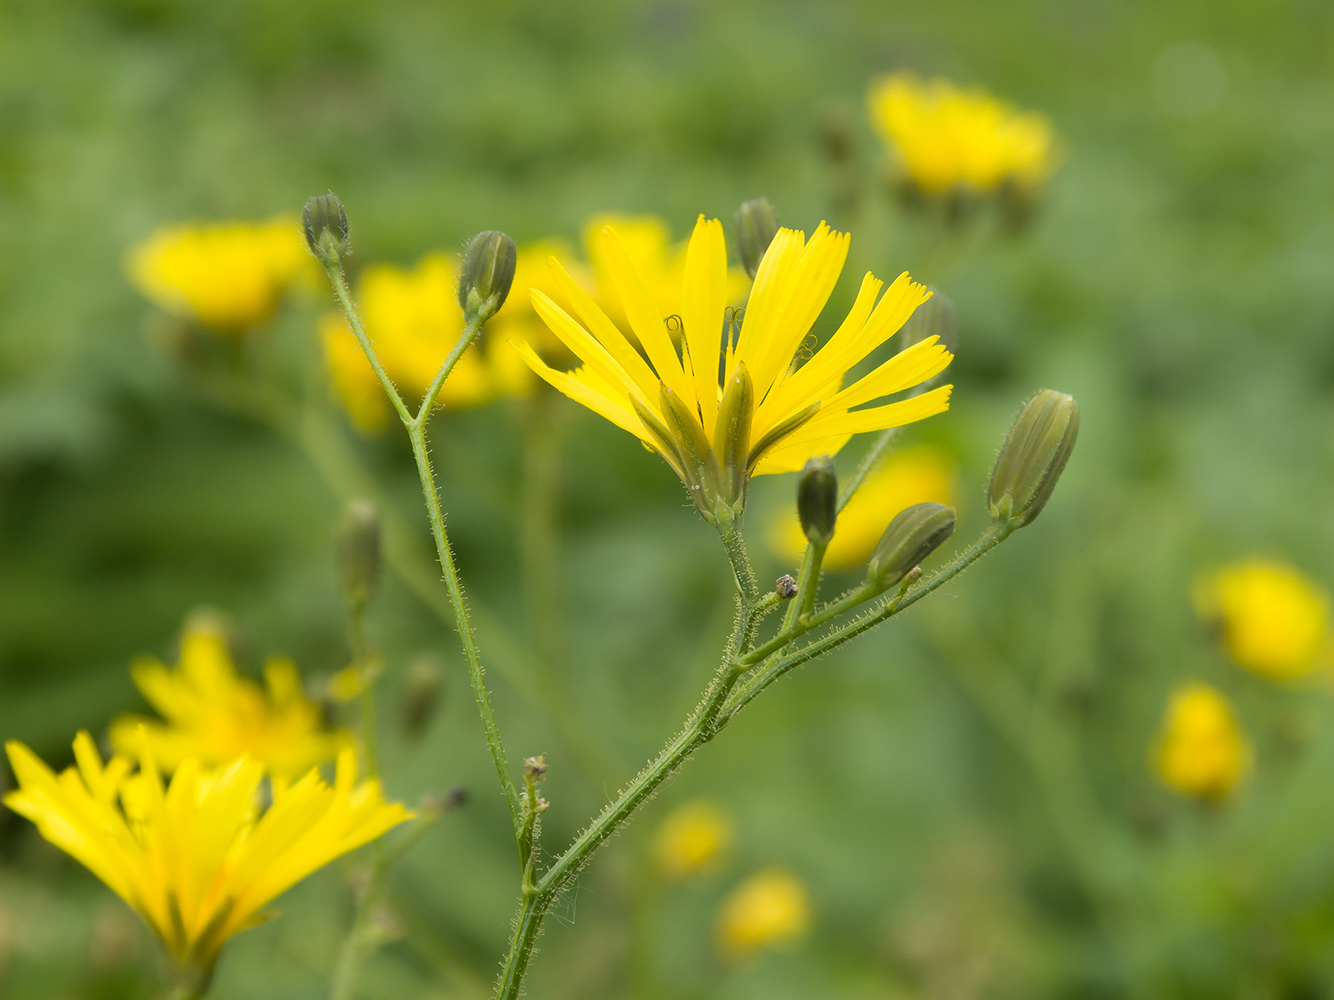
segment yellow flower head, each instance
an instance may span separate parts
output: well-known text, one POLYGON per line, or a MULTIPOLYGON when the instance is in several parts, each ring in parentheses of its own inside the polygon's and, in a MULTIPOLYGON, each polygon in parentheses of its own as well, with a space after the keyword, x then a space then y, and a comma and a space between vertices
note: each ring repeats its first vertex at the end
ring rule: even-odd
MULTIPOLYGON (((864 567, 892 518, 907 506, 931 501, 954 507, 957 488, 955 468, 936 448, 921 446, 892 453, 864 483, 837 518, 834 536, 825 553, 823 565, 827 570, 844 571, 864 567)), ((794 508, 784 512, 771 523, 770 538, 774 551, 785 557, 799 560, 807 543, 794 508)))
POLYGON ((501 308, 487 323, 486 336, 495 350, 506 352, 525 389, 531 387, 532 373, 519 357, 511 342, 527 342, 533 344, 543 357, 566 356, 565 348, 550 332, 534 310, 531 294, 535 289, 560 302, 564 301, 547 262, 553 257, 561 261, 562 265, 585 290, 592 291, 594 287, 592 276, 565 242, 553 239, 529 243, 518 249, 515 273, 509 294, 501 308))
POLYGON ((1197 611, 1202 618, 1221 625, 1223 643, 1232 659, 1239 665, 1271 680, 1290 680, 1314 670, 1327 643, 1328 595, 1291 565, 1259 559, 1235 563, 1197 581, 1194 596, 1197 611))
POLYGON ((286 290, 296 282, 312 280, 314 262, 306 248, 297 219, 281 217, 267 223, 234 222, 163 227, 129 252, 126 269, 132 282, 148 298, 166 311, 191 318, 219 332, 239 333, 258 325, 271 315, 286 290))
POLYGON ((87 867, 145 919, 182 968, 208 972, 225 940, 264 919, 259 911, 285 890, 334 859, 374 839, 412 816, 401 804, 386 804, 376 781, 356 785, 355 752, 348 748, 340 754, 332 788, 313 770, 297 783, 274 782, 272 805, 261 813, 257 795, 265 769, 244 756, 215 771, 203 769, 195 758, 184 760, 166 788, 147 749, 137 774, 128 759, 117 755, 105 767, 91 737, 84 731, 74 741, 76 763, 58 776, 25 746, 12 740, 5 746, 20 788, 5 795, 3 804, 35 823, 44 837, 87 867))
POLYGON ((768 869, 755 874, 731 892, 722 903, 717 917, 715 929, 718 950, 726 958, 746 957, 764 949, 779 948, 793 944, 808 933, 811 922, 811 911, 808 893, 804 883, 791 873, 778 869, 768 869))
POLYGON ((1165 784, 1182 793, 1220 801, 1229 795, 1249 766, 1251 749, 1228 701, 1217 689, 1203 683, 1194 682, 1180 685, 1173 693, 1154 757, 1157 772, 1165 784))
POLYGON ((877 402, 929 379, 947 366, 952 355, 931 336, 897 355, 848 387, 842 386, 846 372, 894 334, 929 293, 903 273, 876 302, 883 283, 867 273, 854 305, 838 330, 805 363, 796 363, 810 330, 833 289, 846 258, 849 238, 821 224, 808 242, 803 232, 780 229, 761 261, 742 321, 729 323, 727 255, 721 223, 700 217, 689 244, 680 291, 681 350, 674 345, 665 321, 614 226, 603 228, 601 239, 612 281, 644 356, 598 304, 555 261, 553 271, 574 315, 540 292, 532 293, 537 312, 584 366, 572 372, 553 371, 528 344, 518 345, 529 365, 556 388, 626 430, 664 458, 683 481, 705 518, 722 521, 740 510, 748 476, 797 470, 811 455, 836 452, 853 434, 905 424, 947 409, 951 385, 895 402, 877 402))
MULTIPOLYGON (((459 260, 454 256, 438 253, 426 256, 415 268, 406 270, 390 265, 367 266, 358 283, 358 297, 362 321, 384 368, 399 389, 423 395, 463 331, 464 318, 456 300, 459 260)), ((365 431, 383 429, 393 411, 357 340, 340 314, 328 313, 320 320, 320 335, 335 386, 354 421, 365 431)), ((483 346, 474 342, 458 361, 438 397, 444 406, 463 407, 483 404, 501 392, 523 392, 531 375, 511 347, 491 336, 483 346)))
POLYGON ((195 759, 207 767, 219 767, 244 754, 275 777, 292 779, 315 765, 332 759, 353 741, 348 732, 324 729, 319 707, 305 698, 296 666, 286 658, 272 658, 265 666, 265 687, 238 674, 219 629, 211 623, 199 623, 187 629, 182 641, 180 663, 175 671, 154 660, 141 661, 132 668, 133 679, 147 700, 164 717, 166 723, 129 716, 114 721, 109 732, 112 745, 119 754, 134 759, 146 745, 159 765, 171 772, 187 759, 195 759))
POLYGON ((654 851, 659 869, 670 878, 681 879, 714 869, 732 844, 734 834, 732 825, 725 813, 714 804, 697 800, 680 807, 669 816, 657 833, 654 846, 654 851))
POLYGON ((1008 182, 1026 190, 1037 187, 1049 177, 1057 165, 1052 132, 1048 119, 1035 113, 1019 113, 1011 106, 980 89, 962 89, 943 78, 925 82, 910 74, 893 74, 874 81, 868 98, 874 127, 894 152, 903 173, 923 193, 934 195, 960 188, 989 195, 1008 182))

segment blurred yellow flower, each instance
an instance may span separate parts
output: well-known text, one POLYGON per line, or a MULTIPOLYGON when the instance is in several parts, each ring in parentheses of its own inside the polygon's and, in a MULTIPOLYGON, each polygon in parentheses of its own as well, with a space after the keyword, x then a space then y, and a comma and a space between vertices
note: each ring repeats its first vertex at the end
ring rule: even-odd
POLYGON ((989 195, 1007 182, 1025 190, 1037 187, 1051 175, 1057 165, 1052 131, 1048 119, 1036 113, 1018 113, 1012 106, 980 89, 963 89, 942 78, 925 82, 910 74, 893 74, 873 81, 868 99, 874 127, 893 151, 903 173, 923 194, 942 194, 958 188, 989 195))
POLYGON ((1249 766, 1251 750, 1230 703, 1219 691, 1206 683, 1193 682, 1179 685, 1172 695, 1153 761, 1164 784, 1182 793, 1218 801, 1228 796, 1249 766))
POLYGON ((182 968, 199 971, 206 979, 224 942, 236 933, 264 920, 259 911, 285 890, 334 859, 373 840, 413 815, 400 804, 386 804, 376 781, 356 785, 355 752, 347 748, 339 756, 332 788, 313 770, 295 784, 275 780, 272 805, 261 813, 258 793, 265 769, 257 762, 242 756, 216 771, 203 769, 195 758, 182 761, 166 789, 147 747, 137 774, 126 757, 116 756, 105 767, 91 737, 83 731, 74 742, 76 764, 58 776, 25 746, 12 740, 5 747, 20 787, 4 796, 4 805, 35 823, 44 837, 83 864, 144 918, 182 968))
MULTIPOLYGON (((368 266, 360 277, 357 296, 364 326, 386 371, 400 390, 421 395, 426 391, 463 329, 464 319, 455 299, 459 262, 456 256, 436 252, 422 259, 415 268, 405 270, 391 265, 368 266)), ((328 313, 320 319, 319 331, 335 387, 354 422, 366 432, 384 428, 393 411, 372 369, 342 314, 328 313)), ((530 387, 530 375, 518 354, 500 337, 484 334, 481 343, 474 343, 459 360, 440 392, 440 403, 451 408, 483 404, 501 393, 522 393, 530 387)))
POLYGON ((235 222, 164 227, 130 250, 126 264, 130 279, 148 299, 167 311, 193 319, 219 332, 240 333, 264 321, 271 315, 287 288, 300 281, 311 282, 315 274, 314 260, 306 249, 298 220, 282 216, 267 223, 235 222))
POLYGON ((1260 558, 1232 564, 1199 579, 1194 588, 1194 601, 1198 614, 1205 620, 1219 624, 1227 651, 1237 664, 1271 680, 1289 680, 1311 672, 1320 662, 1328 641, 1328 594, 1290 565, 1260 558))
POLYGON ((808 934, 811 923, 811 910, 808 892, 803 882, 789 872, 779 869, 769 869, 758 872, 733 890, 722 902, 715 925, 716 942, 720 954, 728 958, 741 958, 765 949, 780 948, 793 944, 808 934))
POLYGON ((732 843, 734 835, 732 824, 725 813, 712 802, 695 801, 677 808, 667 819, 658 831, 654 845, 654 853, 660 871, 670 878, 681 879, 716 868, 732 843))
POLYGON ((803 364, 793 366, 842 269, 850 240, 821 223, 809 241, 801 231, 780 229, 761 262, 739 332, 729 320, 727 255, 721 223, 700 217, 690 241, 681 289, 680 315, 684 329, 680 352, 616 228, 608 226, 601 233, 602 250, 623 307, 648 360, 556 261, 552 269, 578 320, 541 292, 533 292, 535 308, 555 334, 585 364, 574 372, 553 371, 527 343, 519 348, 535 371, 559 390, 618 425, 661 455, 693 492, 701 478, 690 462, 714 463, 712 471, 728 470, 735 455, 741 477, 796 470, 812 455, 837 451, 852 435, 916 421, 948 409, 949 385, 907 399, 856 409, 912 387, 942 371, 953 357, 933 336, 910 347, 845 389, 845 373, 895 333, 929 293, 903 273, 876 303, 883 283, 868 273, 846 319, 828 341, 803 364), (732 428, 716 428, 725 393, 744 381, 747 389, 729 398, 747 400, 732 428), (682 434, 702 443, 688 455, 682 453, 682 434))
MULTIPOLYGON (((823 563, 826 569, 843 571, 864 567, 889 523, 898 512, 914 504, 933 501, 954 507, 957 488, 955 467, 936 448, 920 446, 892 453, 867 479, 837 518, 834 537, 827 548, 823 563)), ((775 516, 770 524, 769 537, 773 551, 786 558, 800 559, 807 543, 794 507, 775 516)))
POLYGON ((188 627, 181 643, 180 663, 175 671, 154 660, 141 661, 131 669, 134 681, 150 704, 166 719, 166 723, 128 715, 112 722, 110 740, 117 753, 134 759, 146 745, 159 765, 172 772, 187 759, 195 759, 207 767, 221 766, 244 754, 277 778, 292 778, 333 757, 352 744, 351 733, 324 728, 319 707, 305 698, 296 666, 286 658, 273 658, 265 665, 265 686, 238 674, 220 629, 212 622, 198 622, 188 627))

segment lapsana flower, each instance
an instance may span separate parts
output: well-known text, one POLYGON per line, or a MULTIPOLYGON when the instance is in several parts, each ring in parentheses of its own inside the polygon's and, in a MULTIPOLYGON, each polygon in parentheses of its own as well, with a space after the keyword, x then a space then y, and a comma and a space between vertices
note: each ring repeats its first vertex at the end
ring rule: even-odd
POLYGON ((552 330, 584 364, 576 372, 559 372, 546 365, 528 344, 518 348, 535 371, 561 391, 631 433, 664 458, 683 481, 700 511, 715 523, 729 522, 741 511, 748 476, 797 470, 811 455, 836 452, 853 434, 905 424, 947 409, 951 385, 909 399, 866 406, 931 378, 947 365, 952 355, 933 336, 898 354, 849 387, 842 387, 846 372, 894 334, 929 293, 903 273, 876 302, 883 283, 868 273, 850 313, 830 340, 801 365, 795 362, 843 267, 849 240, 821 224, 808 242, 802 232, 781 228, 761 261, 742 323, 728 323, 727 258, 721 223, 700 216, 688 248, 679 316, 684 329, 679 353, 658 308, 614 227, 604 227, 601 237, 608 268, 631 327, 648 358, 556 262, 552 267, 574 316, 539 291, 532 294, 535 308, 552 330))
POLYGON ((249 758, 238 758, 217 771, 202 769, 195 758, 183 761, 165 789, 150 752, 143 753, 140 772, 132 774, 129 759, 117 755, 105 767, 90 736, 84 731, 74 741, 76 764, 58 776, 26 747, 12 740, 5 747, 20 787, 3 797, 6 806, 35 823, 44 837, 83 864, 144 918, 182 968, 209 974, 221 946, 229 937, 263 920, 260 910, 291 886, 334 859, 377 838, 412 815, 401 804, 386 804, 376 781, 356 785, 356 754, 349 748, 340 754, 332 788, 313 770, 296 783, 274 782, 272 805, 261 813, 257 800, 264 767, 249 758))
POLYGON ((265 686, 238 674, 219 629, 205 622, 188 628, 182 640, 180 662, 175 671, 154 660, 141 661, 132 668, 133 679, 145 697, 166 721, 159 722, 131 716, 115 720, 110 729, 111 742, 118 753, 134 759, 146 744, 158 764, 173 771, 186 759, 196 759, 206 767, 221 766, 244 754, 278 778, 292 778, 333 757, 353 742, 349 732, 328 730, 322 725, 319 707, 305 698, 296 666, 286 658, 273 658, 265 666, 265 686))
POLYGON ((1294 567, 1275 561, 1256 559, 1236 563, 1201 578, 1195 585, 1194 601, 1200 617, 1221 626, 1222 640, 1229 654, 1238 665, 1273 680, 1289 680, 1308 673, 1318 665, 1328 642, 1328 595, 1294 567))
POLYGON ((937 195, 960 189, 988 195, 1007 183, 1022 189, 1033 189, 1046 180, 1057 166, 1052 130, 1045 116, 1022 112, 980 89, 962 89, 943 78, 924 82, 910 74, 894 74, 874 81, 868 98, 874 126, 893 151, 903 173, 923 193, 937 195))
POLYGON ((809 931, 811 920, 809 896, 804 883, 791 873, 778 869, 768 869, 755 874, 731 892, 721 904, 715 927, 718 950, 726 958, 741 958, 762 950, 787 946, 801 939, 809 931))
POLYGON ((286 290, 296 282, 313 280, 313 260, 307 252, 298 222, 293 218, 281 217, 267 223, 233 222, 163 227, 129 252, 126 271, 137 288, 159 307, 222 332, 240 333, 268 319, 286 290))
MULTIPOLYGON (((358 296, 362 321, 385 371, 401 391, 423 394, 463 331, 464 318, 455 298, 459 263, 455 256, 439 253, 429 255, 410 271, 386 264, 367 267, 359 279, 358 296)), ((369 363, 342 315, 329 313, 320 320, 320 334, 335 386, 354 421, 368 432, 384 427, 393 411, 369 363)), ((499 393, 523 392, 531 376, 510 346, 492 337, 468 347, 446 381, 438 399, 448 407, 467 407, 487 402, 499 393)))
POLYGON ((680 879, 707 871, 715 867, 730 847, 733 839, 733 827, 726 814, 713 803, 697 801, 682 805, 670 815, 659 830, 654 843, 654 853, 659 869, 670 878, 680 879))
MULTIPOLYGON (((955 468, 937 449, 922 446, 893 453, 872 473, 838 516, 834 536, 825 552, 823 567, 839 571, 864 568, 888 524, 898 512, 914 504, 932 501, 953 507, 957 490, 955 468)), ((807 543, 799 522, 791 511, 785 511, 771 523, 770 537, 775 553, 794 559, 799 559, 807 543)))
POLYGON ((1173 692, 1153 761, 1163 782, 1179 792, 1214 800, 1225 798, 1233 789, 1248 767, 1251 755, 1250 747, 1227 699, 1212 686, 1193 681, 1180 686, 1173 692))

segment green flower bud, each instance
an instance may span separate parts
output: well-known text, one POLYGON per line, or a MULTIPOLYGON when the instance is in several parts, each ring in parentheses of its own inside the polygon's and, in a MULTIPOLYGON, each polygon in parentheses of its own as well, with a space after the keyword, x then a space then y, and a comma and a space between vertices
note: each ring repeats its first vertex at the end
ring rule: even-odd
POLYGON ((715 426, 714 451, 719 456, 726 502, 735 506, 744 498, 748 477, 748 458, 754 406, 753 384, 744 363, 737 362, 736 368, 723 394, 715 426))
POLYGON ((797 492, 797 507, 802 530, 810 543, 823 550, 834 536, 837 513, 838 483, 832 459, 826 455, 810 458, 801 472, 797 492))
POLYGON ((441 668, 431 655, 424 655, 412 662, 405 676, 401 718, 403 730, 409 738, 417 738, 424 733, 435 716, 441 700, 442 686, 441 668))
POLYGON ((522 773, 525 783, 533 786, 543 780, 546 775, 548 768, 545 755, 540 754, 524 759, 522 767, 522 773))
POLYGON ((323 264, 335 263, 350 251, 349 226, 345 211, 338 197, 331 192, 324 195, 311 196, 303 208, 302 219, 303 231, 308 248, 323 264))
POLYGON ((473 237, 465 249, 458 287, 458 303, 465 313, 487 319, 501 308, 511 288, 517 263, 517 253, 514 241, 501 231, 484 231, 473 237))
POLYGON ((353 500, 346 508, 337 531, 336 542, 336 554, 339 577, 346 601, 351 607, 360 608, 367 602, 377 582, 380 568, 380 521, 378 513, 372 504, 363 500, 353 500))
POLYGON ((910 506, 899 512, 892 520, 882 536, 868 565, 867 580, 882 589, 897 584, 907 576, 929 555, 952 535, 956 521, 955 509, 933 502, 928 502, 910 506))
POLYGON ((900 349, 904 349, 934 335, 953 354, 957 345, 957 315, 951 300, 932 286, 930 298, 916 308, 903 327, 900 349))
POLYGON ((734 225, 741 261, 748 275, 753 279, 763 257, 779 228, 775 213, 767 199, 761 198, 744 202, 734 215, 734 225))
POLYGON ((1012 529, 1025 526, 1036 518, 1049 499, 1074 447, 1079 427, 1079 408, 1072 396, 1052 390, 1043 390, 1026 401, 1001 448, 992 472, 988 496, 990 513, 994 521, 1008 525, 1012 529))

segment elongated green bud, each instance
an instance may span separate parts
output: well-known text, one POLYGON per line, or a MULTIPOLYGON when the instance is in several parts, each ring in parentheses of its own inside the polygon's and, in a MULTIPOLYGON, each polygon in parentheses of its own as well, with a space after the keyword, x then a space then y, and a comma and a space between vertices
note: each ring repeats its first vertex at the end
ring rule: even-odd
POLYGON ((374 506, 363 500, 353 500, 345 509, 336 535, 336 554, 338 573, 344 596, 349 606, 360 609, 369 600, 378 579, 381 559, 380 546, 380 518, 374 506))
POLYGON ((706 438, 696 412, 665 384, 660 383, 660 403, 666 426, 681 462, 684 483, 697 507, 707 520, 715 524, 728 513, 719 509, 719 501, 724 499, 722 485, 722 472, 710 442, 706 438))
POLYGON ((820 549, 826 547, 834 535, 837 512, 838 483, 832 459, 826 455, 813 457, 807 461, 800 475, 797 493, 797 509, 802 530, 810 543, 820 549))
POLYGON ((468 316, 479 316, 484 320, 495 314, 503 304, 511 288, 517 263, 517 250, 511 238, 499 231, 484 231, 473 237, 465 249, 458 287, 458 303, 468 316))
POLYGON ((754 278, 763 257, 779 228, 775 212, 766 198, 760 198, 743 203, 734 215, 734 225, 741 262, 750 278, 754 278))
POLYGON ((350 251, 349 225, 345 211, 338 197, 330 192, 325 194, 310 197, 303 208, 302 219, 303 230, 308 249, 324 264, 335 263, 350 251))
POLYGON ((738 361, 735 372, 729 380, 721 401, 714 434, 714 450, 719 458, 727 503, 735 505, 744 498, 748 477, 748 458, 754 406, 753 383, 744 364, 738 361))
POLYGON ((1050 498, 1074 447, 1079 427, 1079 408, 1072 396, 1052 390, 1042 390, 1026 401, 1002 446, 992 473, 988 496, 990 513, 994 521, 1007 525, 1012 529, 1026 526, 1036 518, 1050 498))
POLYGON ((928 502, 910 506, 899 512, 892 520, 882 536, 868 565, 867 580, 881 589, 897 584, 952 535, 956 521, 955 509, 938 503, 928 502))

